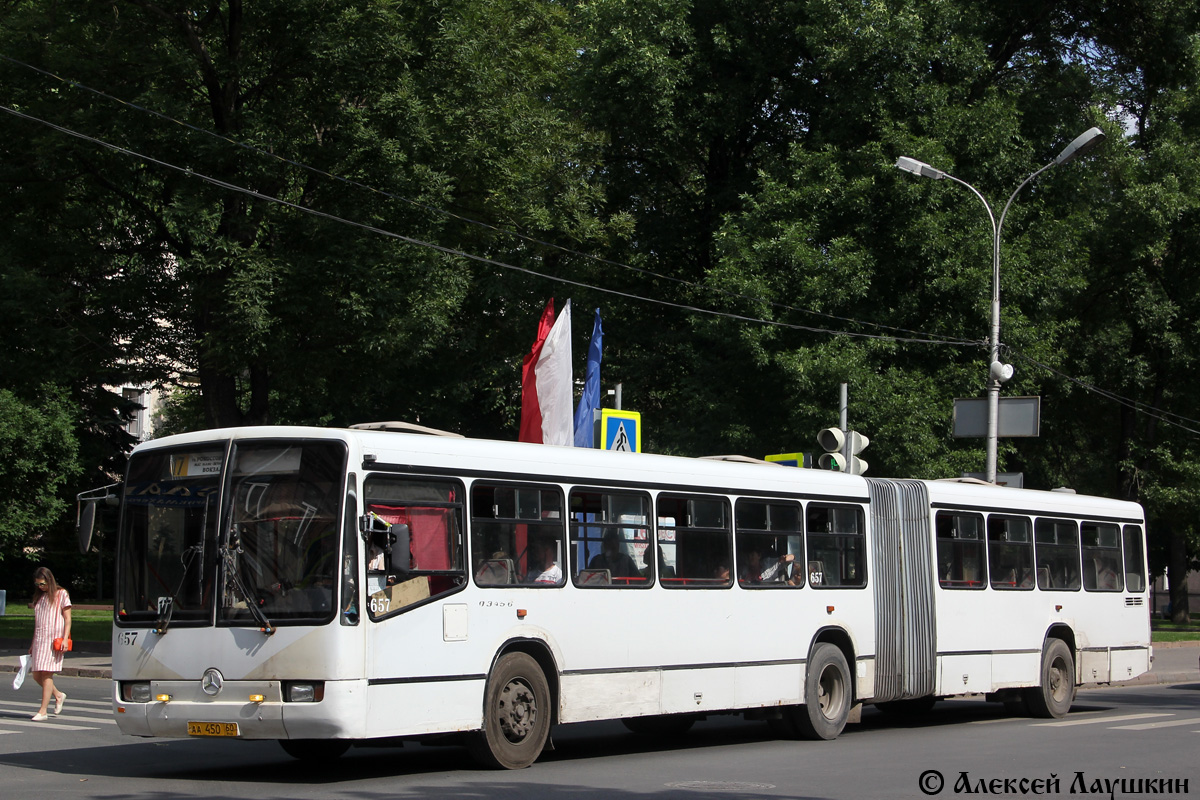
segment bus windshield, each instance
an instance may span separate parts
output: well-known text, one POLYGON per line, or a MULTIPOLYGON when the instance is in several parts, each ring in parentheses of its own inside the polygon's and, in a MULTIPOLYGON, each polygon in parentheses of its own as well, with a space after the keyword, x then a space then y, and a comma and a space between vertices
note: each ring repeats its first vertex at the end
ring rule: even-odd
POLYGON ((226 448, 209 445, 188 450, 154 451, 132 457, 125 484, 117 588, 117 616, 124 622, 153 622, 166 614, 168 603, 173 620, 183 624, 210 621, 218 523, 220 479, 226 448))
POLYGON ((169 623, 257 625, 331 620, 335 606, 340 510, 346 449, 341 442, 309 441, 283 443, 260 441, 235 444, 227 456, 223 447, 208 445, 184 451, 156 451, 132 458, 126 486, 121 565, 118 581, 118 617, 125 622, 154 622, 161 630, 169 623))

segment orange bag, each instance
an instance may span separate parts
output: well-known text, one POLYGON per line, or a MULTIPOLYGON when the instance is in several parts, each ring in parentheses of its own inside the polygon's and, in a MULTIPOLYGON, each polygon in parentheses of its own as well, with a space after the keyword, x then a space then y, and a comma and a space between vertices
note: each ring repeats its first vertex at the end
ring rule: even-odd
POLYGON ((53 649, 58 652, 72 651, 72 640, 68 638, 66 639, 60 637, 54 639, 52 643, 53 649))

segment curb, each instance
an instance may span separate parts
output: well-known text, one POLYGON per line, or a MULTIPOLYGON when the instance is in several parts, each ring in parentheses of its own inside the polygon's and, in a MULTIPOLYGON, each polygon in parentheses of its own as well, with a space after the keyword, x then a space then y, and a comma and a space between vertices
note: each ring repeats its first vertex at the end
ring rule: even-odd
MULTIPOLYGON (((112 680, 112 675, 111 668, 101 667, 86 667, 65 667, 59 672, 54 674, 58 676, 103 679, 112 680)), ((17 670, 17 666, 5 664, 0 664, 0 673, 16 674, 17 670)))

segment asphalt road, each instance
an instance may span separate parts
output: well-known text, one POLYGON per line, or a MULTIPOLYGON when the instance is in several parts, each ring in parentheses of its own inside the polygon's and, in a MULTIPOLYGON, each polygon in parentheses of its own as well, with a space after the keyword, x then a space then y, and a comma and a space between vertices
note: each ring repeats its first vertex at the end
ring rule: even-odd
POLYGON ((1001 706, 974 699, 944 701, 921 720, 894 719, 870 708, 834 742, 793 742, 772 739, 765 724, 732 717, 711 717, 679 740, 655 740, 628 733, 618 722, 559 727, 554 734, 555 748, 530 769, 513 772, 478 770, 461 747, 354 748, 340 760, 324 763, 296 762, 272 742, 200 740, 144 740, 121 736, 111 718, 108 680, 62 677, 59 683, 69 696, 62 716, 45 723, 30 722, 37 700, 31 686, 16 692, 0 686, 0 793, 14 798, 355 798, 548 798, 555 800, 634 800, 638 798, 914 798, 1006 793, 1013 795, 1091 796, 1109 780, 1188 781, 1186 794, 1200 794, 1200 767, 1195 756, 1200 734, 1200 682, 1082 690, 1067 720, 1049 721, 1007 716, 1001 706))

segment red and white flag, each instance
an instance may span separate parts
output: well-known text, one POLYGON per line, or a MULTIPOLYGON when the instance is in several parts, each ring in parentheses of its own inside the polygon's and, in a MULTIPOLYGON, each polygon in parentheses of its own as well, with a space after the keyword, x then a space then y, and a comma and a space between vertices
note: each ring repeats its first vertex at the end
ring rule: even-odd
POLYGON ((545 308, 539 321, 537 337, 522 366, 522 405, 519 441, 573 446, 573 424, 571 356, 571 324, 570 299, 565 303, 561 312, 555 320, 552 297, 545 308))

